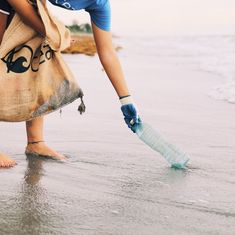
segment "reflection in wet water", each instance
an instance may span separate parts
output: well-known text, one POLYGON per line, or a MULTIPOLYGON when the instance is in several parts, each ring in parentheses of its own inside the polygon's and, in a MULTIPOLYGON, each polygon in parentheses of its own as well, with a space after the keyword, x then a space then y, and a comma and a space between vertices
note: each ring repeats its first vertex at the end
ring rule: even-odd
POLYGON ((43 159, 27 156, 28 165, 22 185, 22 189, 19 200, 18 204, 21 210, 21 215, 20 230, 29 232, 32 234, 36 234, 40 232, 41 225, 45 226, 47 223, 49 226, 50 217, 47 216, 49 209, 50 211, 50 206, 47 202, 47 192, 40 183, 40 181, 43 175, 43 166, 44 162, 43 159))
MULTIPOLYGON (((190 230, 196 229, 196 234, 200 234, 200 228, 192 222, 200 218, 207 222, 211 215, 218 220, 226 215, 228 221, 232 221, 234 217, 233 211, 226 208, 222 204, 217 206, 210 201, 211 196, 210 192, 201 190, 200 187, 208 187, 208 183, 203 184, 201 177, 205 178, 201 171, 183 170, 176 170, 162 165, 152 164, 155 157, 149 160, 144 153, 141 157, 120 153, 100 154, 96 151, 85 151, 72 157, 67 163, 61 164, 55 161, 51 161, 38 158, 28 158, 25 167, 20 166, 13 171, 14 178, 9 178, 11 172, 4 172, 12 182, 5 187, 9 191, 3 191, 0 196, 0 235, 51 234, 70 234, 128 234, 132 235, 136 228, 143 234, 155 234, 155 231, 160 231, 159 234, 164 234, 168 228, 172 235, 173 230, 180 234, 189 234, 186 228, 190 230), (181 227, 182 217, 187 226, 181 227), (17 179, 18 175, 23 176, 21 180, 17 179), (193 219, 189 216, 193 214, 193 219), (170 227, 171 223, 175 226, 170 227), (19 174, 15 173, 19 170, 19 174)), ((202 225, 209 229, 206 222, 202 225)), ((223 232, 218 224, 219 229, 223 232)))
POLYGON ((17 185, 18 189, 17 191, 15 187, 13 190, 17 192, 9 192, 6 204, 3 200, 0 200, 1 207, 0 230, 0 235, 11 234, 34 234, 32 235, 42 234, 46 231, 50 231, 50 225, 51 217, 49 216, 50 212, 50 204, 47 198, 47 192, 41 183, 43 177, 44 171, 43 165, 44 167, 45 160, 43 159, 27 156, 27 168, 23 180, 20 185, 17 185))
POLYGON ((28 164, 27 171, 26 169, 24 180, 25 178, 25 183, 26 185, 37 186, 40 184, 40 180, 43 175, 43 165, 45 161, 44 159, 35 157, 31 157, 29 154, 27 157, 28 164))

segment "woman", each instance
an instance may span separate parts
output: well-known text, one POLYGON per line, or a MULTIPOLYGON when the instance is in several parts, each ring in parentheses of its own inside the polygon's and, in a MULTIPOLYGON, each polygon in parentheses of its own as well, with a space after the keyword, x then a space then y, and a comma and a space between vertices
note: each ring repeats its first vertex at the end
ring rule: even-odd
MULTIPOLYGON (((84 9, 90 14, 92 27, 99 57, 104 69, 119 97, 121 104, 121 109, 123 113, 125 122, 132 131, 135 132, 140 119, 127 87, 120 63, 118 59, 114 48, 112 44, 112 36, 110 30, 110 6, 108 0, 48 0, 54 5, 72 10, 77 10, 84 9)), ((18 13, 24 22, 38 32, 43 38, 45 35, 45 30, 41 20, 35 11, 32 5, 32 1, 6 0, 0 0, 0 43, 7 25, 8 25, 14 11, 18 13)), ((43 157, 49 157, 60 160, 65 160, 65 157, 50 148, 45 144, 43 134, 43 117, 39 117, 31 121, 27 121, 26 124, 27 137, 28 143, 26 149, 27 154, 33 153, 43 157)), ((7 155, 0 153, 0 167, 9 167, 13 166, 17 163, 9 158, 7 155)))

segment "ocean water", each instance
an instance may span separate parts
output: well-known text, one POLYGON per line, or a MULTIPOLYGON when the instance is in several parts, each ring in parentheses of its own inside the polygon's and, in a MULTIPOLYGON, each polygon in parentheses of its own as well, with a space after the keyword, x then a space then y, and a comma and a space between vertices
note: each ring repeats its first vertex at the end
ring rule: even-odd
MULTIPOLYGON (((132 53, 136 57, 148 55, 147 63, 152 60, 156 67, 175 67, 185 69, 190 69, 196 71, 202 71, 216 75, 221 78, 220 82, 216 81, 213 87, 208 91, 208 95, 215 99, 222 100, 235 104, 235 35, 212 35, 210 36, 163 36, 136 38, 129 37, 129 40, 124 39, 119 41, 121 45, 125 45, 128 49, 128 53, 132 53)), ((125 49, 123 53, 125 56, 125 49)))

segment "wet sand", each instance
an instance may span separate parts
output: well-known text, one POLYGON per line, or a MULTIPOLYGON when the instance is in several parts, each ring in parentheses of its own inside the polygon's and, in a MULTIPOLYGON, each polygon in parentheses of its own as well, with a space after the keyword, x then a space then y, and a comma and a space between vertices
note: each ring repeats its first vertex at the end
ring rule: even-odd
POLYGON ((169 168, 163 158, 140 142, 126 127, 122 119, 118 101, 96 57, 74 56, 66 55, 65 58, 75 72, 86 96, 87 112, 81 117, 77 111, 78 101, 63 109, 62 117, 56 112, 46 117, 46 139, 51 146, 69 157, 67 163, 61 163, 50 160, 36 159, 26 159, 24 154, 25 138, 24 123, 0 123, 1 150, 12 155, 19 162, 16 168, 0 171, 0 234, 111 234, 159 234, 170 235, 174 234, 185 235, 233 235, 235 231, 235 121, 235 105, 212 99, 207 95, 208 91, 220 78, 208 73, 172 68, 158 67, 146 60, 141 65, 137 58, 128 58, 121 54, 122 61, 133 95, 141 113, 142 119, 149 123, 168 138, 172 142, 179 146, 191 155, 190 170, 177 170, 169 168))

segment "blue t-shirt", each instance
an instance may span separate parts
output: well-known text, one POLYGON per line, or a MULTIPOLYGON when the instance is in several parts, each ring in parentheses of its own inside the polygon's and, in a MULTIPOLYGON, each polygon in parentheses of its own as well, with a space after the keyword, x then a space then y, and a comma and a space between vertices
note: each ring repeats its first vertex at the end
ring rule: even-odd
POLYGON ((111 19, 111 13, 109 0, 49 0, 52 4, 61 7, 71 10, 79 10, 84 9, 88 12, 89 12, 91 19, 95 24, 97 26, 101 29, 106 31, 110 31, 111 19))

